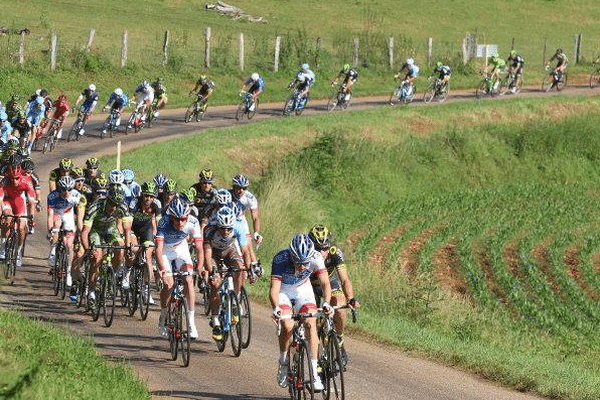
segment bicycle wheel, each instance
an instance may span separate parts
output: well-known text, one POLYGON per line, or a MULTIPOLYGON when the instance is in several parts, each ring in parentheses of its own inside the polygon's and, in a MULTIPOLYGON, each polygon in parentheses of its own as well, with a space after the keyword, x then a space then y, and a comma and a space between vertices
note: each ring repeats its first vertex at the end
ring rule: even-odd
MULTIPOLYGON (((306 108, 309 100, 309 99, 308 95, 301 105, 299 105, 296 107, 295 112, 296 116, 300 116, 306 108)), ((301 101, 300 99, 299 101, 301 101)))
POLYGON ((176 330, 178 333, 178 345, 181 352, 182 363, 183 367, 188 367, 190 359, 190 340, 189 331, 190 323, 188 319, 188 310, 187 299, 184 298, 180 303, 178 314, 177 326, 176 330))
POLYGON ((73 125, 71 129, 68 134, 67 138, 67 142, 69 142, 72 140, 76 139, 79 135, 80 126, 81 122, 78 118, 73 125))
POLYGON ((254 106, 251 111, 250 108, 247 113, 247 117, 248 119, 252 119, 256 113, 259 105, 259 100, 258 97, 254 103, 254 106))
POLYGON ((314 399, 314 395, 313 382, 314 380, 312 366, 312 358, 308 349, 307 342, 302 340, 299 344, 298 349, 295 372, 293 381, 296 397, 296 399, 301 400, 314 399))
POLYGON ((325 387, 325 393, 324 398, 327 400, 341 400, 345 399, 344 375, 343 377, 344 368, 342 363, 338 340, 335 333, 331 332, 328 337, 328 341, 323 358, 324 365, 321 366, 325 377, 325 382, 323 382, 325 387))
POLYGON ((125 133, 126 135, 133 130, 133 127, 136 120, 136 115, 138 114, 134 111, 129 118, 127 124, 125 131, 125 133))
POLYGON ((485 79, 481 81, 477 87, 476 92, 476 98, 478 99, 482 98, 486 93, 487 95, 487 83, 486 79, 485 79))
POLYGON ((500 95, 504 95, 507 93, 509 93, 509 87, 513 81, 507 76, 500 81, 500 84, 498 88, 498 94, 500 95))
POLYGON ((237 121, 241 120, 246 111, 245 99, 238 107, 236 112, 236 116, 235 117, 237 121))
POLYGON ((205 115, 206 109, 204 108, 200 108, 195 114, 195 118, 196 122, 201 122, 205 115))
POLYGON ((547 75, 546 75, 542 82, 541 87, 543 91, 547 92, 551 91, 554 86, 554 84, 553 75, 551 74, 547 75))
POLYGON ((447 98, 450 88, 450 84, 448 83, 444 84, 442 84, 440 88, 438 90, 437 98, 439 102, 444 102, 447 98))
POLYGON ((340 107, 344 110, 347 109, 351 102, 353 97, 352 98, 352 93, 348 94, 345 95, 347 96, 343 98, 343 100, 339 106, 340 107), (345 98, 348 97, 347 99, 345 98))
POLYGON ((59 245, 60 253, 59 251, 60 256, 56 259, 59 264, 60 272, 59 274, 60 280, 60 298, 63 299, 66 297, 67 272, 67 251, 65 243, 60 243, 59 245))
POLYGON ((423 100, 425 103, 429 103, 434 99, 436 92, 436 87, 435 83, 431 83, 425 91, 423 96, 423 100))
POLYGON ((77 307, 82 307, 85 300, 87 285, 87 278, 89 274, 89 265, 90 263, 89 258, 86 257, 82 264, 84 272, 80 273, 78 284, 78 300, 77 307))
POLYGON ((115 305, 116 289, 115 276, 112 266, 107 266, 106 274, 103 289, 103 313, 105 325, 106 327, 110 327, 112 323, 114 317, 115 305))
POLYGON ((16 231, 12 231, 14 232, 10 236, 10 246, 6 246, 7 252, 6 250, 6 255, 9 261, 7 264, 8 274, 7 278, 9 279, 11 284, 13 284, 16 273, 16 264, 18 253, 18 236, 16 231))
POLYGON ((185 123, 189 123, 192 119, 194 116, 196 108, 196 102, 194 101, 187 109, 184 116, 184 121, 185 123))
POLYGON ((599 85, 600 81, 600 71, 595 71, 590 74, 589 83, 590 88, 593 89, 599 85))
POLYGON ((103 293, 105 282, 104 284, 105 278, 100 270, 100 275, 96 281, 96 289, 100 288, 100 291, 96 291, 96 299, 92 301, 90 305, 92 318, 93 321, 97 321, 99 319, 100 311, 103 301, 103 293))
POLYGON ((166 325, 168 329, 169 346, 172 360, 176 360, 178 355, 178 343, 176 335, 176 322, 178 318, 178 314, 180 311, 179 307, 176 306, 176 300, 170 298, 168 306, 168 315, 166 325))
POLYGON ((222 336, 221 340, 217 341, 217 348, 219 352, 223 352, 226 346, 227 341, 229 332, 229 327, 226 326, 229 325, 228 317, 230 314, 229 306, 230 304, 228 297, 230 296, 226 293, 221 296, 221 303, 220 310, 218 318, 219 318, 220 325, 222 329, 222 336))
POLYGON ((289 116, 294 107, 295 101, 295 95, 292 95, 284 105, 283 114, 283 116, 289 116))
POLYGON ((560 80, 556 83, 556 87, 557 91, 562 91, 563 88, 566 87, 568 79, 568 77, 567 73, 563 73, 560 80))
POLYGON ((239 357, 241 353, 242 347, 242 334, 240 312, 240 307, 238 299, 236 294, 232 291, 229 296, 230 306, 229 305, 230 313, 230 322, 231 320, 230 330, 231 346, 235 357, 239 357))
POLYGON ((137 284, 137 291, 139 296, 138 303, 140 314, 142 321, 145 321, 147 318, 149 309, 150 287, 147 277, 147 267, 145 263, 138 266, 138 275, 136 280, 137 284))
POLYGON ((395 105, 399 103, 402 96, 400 95, 402 95, 400 85, 393 90, 393 91, 390 96, 389 103, 391 105, 395 105))
POLYGON ((328 111, 332 111, 335 110, 335 109, 338 104, 338 96, 337 94, 333 96, 332 96, 327 105, 327 109, 328 111))
POLYGON ((201 295, 203 304, 203 310, 205 315, 208 316, 210 313, 210 285, 205 281, 203 277, 198 278, 201 279, 199 287, 199 291, 201 295))
POLYGON ((125 291, 126 301, 126 305, 128 310, 129 316, 133 316, 137 310, 138 303, 137 268, 132 270, 130 276, 130 284, 129 289, 121 289, 121 291, 125 291))
POLYGON ((251 307, 248 295, 244 287, 242 287, 239 295, 240 299, 239 301, 240 305, 240 323, 242 338, 242 348, 248 348, 250 343, 252 328, 252 322, 251 307))

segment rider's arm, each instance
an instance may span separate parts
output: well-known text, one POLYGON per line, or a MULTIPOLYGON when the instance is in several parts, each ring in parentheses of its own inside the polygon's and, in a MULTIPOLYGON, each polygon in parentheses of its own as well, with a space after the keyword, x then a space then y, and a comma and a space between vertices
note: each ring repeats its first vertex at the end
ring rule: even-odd
POLYGON ((157 237, 155 241, 156 246, 155 250, 156 254, 156 260, 158 264, 158 269, 161 276, 163 275, 166 270, 166 268, 164 264, 163 258, 164 238, 162 237, 157 237))
POLYGON ((213 272, 212 271, 212 248, 210 243, 209 242, 205 242, 204 241, 203 246, 203 247, 204 269, 209 273, 213 272))
POLYGON ((330 303, 331 299, 331 287, 327 270, 318 270, 317 272, 320 284, 322 289, 323 295, 323 300, 328 303, 330 303))
POLYGON ((204 248, 202 238, 194 238, 194 243, 196 251, 197 259, 197 265, 196 267, 199 274, 202 273, 203 269, 204 261, 204 248))
POLYGON ((54 228, 54 208, 49 206, 47 206, 47 230, 49 231, 54 228))
POLYGON ((273 309, 278 306, 279 302, 279 294, 281 286, 281 279, 274 277, 272 277, 270 286, 269 297, 270 302, 273 309))
POLYGON ((83 229, 81 232, 81 242, 85 250, 89 249, 89 234, 91 229, 91 225, 84 225, 83 229))

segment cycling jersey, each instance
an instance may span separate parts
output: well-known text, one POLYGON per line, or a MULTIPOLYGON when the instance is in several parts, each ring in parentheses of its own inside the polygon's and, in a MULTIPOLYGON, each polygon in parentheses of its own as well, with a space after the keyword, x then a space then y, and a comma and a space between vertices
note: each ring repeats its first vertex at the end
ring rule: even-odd
POLYGON ((154 233, 153 234, 152 217, 159 218, 160 216, 160 207, 154 202, 150 203, 149 207, 145 207, 140 201, 132 212, 132 216, 133 220, 132 225, 132 231, 134 232, 135 236, 139 238, 141 242, 152 241, 154 233))
POLYGON ((251 85, 249 89, 248 90, 249 93, 253 94, 257 91, 264 91, 266 84, 263 78, 259 77, 258 81, 253 81, 251 78, 246 81, 244 85, 251 85))
POLYGON ((23 179, 22 177, 16 185, 12 185, 12 179, 5 177, 0 182, 0 201, 2 201, 4 209, 10 209, 13 215, 22 216, 26 215, 27 211, 25 205, 25 198, 21 195, 25 193, 27 197, 27 201, 32 202, 35 200, 35 192, 30 179, 23 179))
POLYGON ((509 57, 507 60, 508 63, 514 68, 523 66, 525 63, 524 59, 519 55, 515 55, 514 57, 509 57))
POLYGON ((313 86, 316 80, 316 77, 313 71, 309 69, 305 72, 301 70, 301 72, 300 70, 293 81, 298 83, 298 89, 303 90, 307 88, 309 88, 313 86))
MULTIPOLYGON (((341 289, 341 282, 339 278, 338 271, 346 268, 343 253, 337 246, 333 245, 328 249, 329 255, 324 261, 327 272, 328 273, 332 292, 341 289)), ((316 274, 311 274, 311 283, 316 294, 320 297, 321 291, 319 278, 316 274)))
POLYGON ((205 96, 209 93, 208 92, 214 89, 215 85, 213 81, 209 80, 204 84, 201 83, 201 79, 200 78, 196 84, 199 88, 197 95, 205 96))
POLYGON ((202 236, 200 230, 200 226, 198 220, 192 216, 188 216, 188 219, 182 230, 175 229, 171 223, 170 216, 167 215, 164 219, 162 217, 158 226, 158 231, 156 237, 157 242, 160 241, 164 241, 165 247, 176 247, 184 242, 187 249, 187 239, 190 234, 195 240, 202 240, 202 236))
POLYGON ((0 124, 0 140, 4 146, 8 141, 9 136, 13 130, 12 126, 8 120, 4 121, 0 124))
POLYGON ((111 227, 116 227, 118 219, 122 219, 124 223, 131 221, 131 217, 125 205, 123 204, 119 204, 115 211, 108 215, 106 210, 109 200, 105 198, 103 199, 97 199, 89 205, 88 209, 84 218, 84 226, 91 227, 92 231, 107 231, 111 227))
POLYGON ((54 212, 53 216, 54 220, 54 226, 59 226, 59 220, 64 231, 71 232, 75 231, 74 214, 74 207, 78 205, 82 197, 80 193, 74 189, 69 191, 66 197, 65 197, 57 190, 51 192, 47 197, 47 206, 48 210, 52 209, 54 212))
POLYGON ((296 273, 295 266, 289 249, 285 249, 278 252, 273 259, 271 279, 281 281, 282 285, 297 287, 308 282, 310 276, 313 272, 319 275, 327 272, 325 267, 323 258, 319 252, 315 251, 312 252, 309 258, 309 263, 305 269, 300 273, 296 273))
POLYGON ((358 78, 358 73, 355 69, 351 68, 349 70, 345 70, 343 69, 340 71, 338 76, 343 74, 344 76, 345 74, 344 81, 345 82, 351 81, 355 82, 358 78))
POLYGON ((561 53, 559 54, 554 54, 550 60, 549 62, 554 61, 552 60, 557 60, 557 68, 567 64, 568 63, 568 59, 566 55, 567 54, 561 53))
POLYGON ((246 237, 241 232, 234 227, 231 233, 227 234, 223 234, 216 226, 211 226, 206 229, 207 233, 205 236, 205 243, 211 246, 212 250, 212 258, 215 265, 218 260, 222 259, 227 266, 230 267, 236 266, 242 263, 241 251, 239 242, 246 237))
POLYGON ((44 115, 46 107, 42 98, 38 96, 34 101, 30 102, 28 106, 26 112, 27 116, 26 120, 30 122, 32 126, 37 126, 44 115))
POLYGON ((49 183, 52 182, 56 183, 60 178, 61 177, 65 175, 61 174, 61 171, 64 171, 59 167, 52 169, 49 176, 49 183))
POLYGON ((151 86, 154 91, 155 98, 159 98, 162 96, 166 95, 166 89, 164 85, 157 82, 153 82, 151 85, 151 86))
POLYGON ((64 117, 68 114, 70 107, 70 105, 68 101, 56 100, 53 104, 53 106, 55 110, 53 117, 55 119, 60 119, 64 117))
POLYGON ((122 93, 121 95, 117 95, 113 92, 110 97, 108 102, 111 103, 112 101, 112 108, 115 109, 119 109, 124 107, 128 105, 129 100, 126 94, 122 93))
POLYGON ((444 77, 452 75, 451 74, 451 70, 449 66, 445 65, 444 64, 441 68, 436 67, 433 72, 439 74, 439 79, 444 79, 444 77))
POLYGON ((92 91, 88 88, 82 92, 80 96, 85 99, 81 106, 81 109, 86 112, 90 110, 94 104, 98 101, 98 96, 99 98, 97 91, 92 91))
POLYGON ((201 219, 207 216, 210 209, 212 205, 216 203, 216 191, 217 189, 213 187, 209 192, 204 193, 202 190, 202 186, 201 182, 198 182, 190 187, 196 190, 196 194, 194 198, 194 204, 198 209, 198 217, 201 219))

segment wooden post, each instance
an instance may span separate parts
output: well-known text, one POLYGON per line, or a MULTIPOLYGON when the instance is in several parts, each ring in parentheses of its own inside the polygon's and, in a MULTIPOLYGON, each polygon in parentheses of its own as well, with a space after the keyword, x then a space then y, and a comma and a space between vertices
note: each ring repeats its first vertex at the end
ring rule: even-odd
POLYGON ((22 30, 20 36, 18 56, 20 68, 24 66, 24 50, 25 36, 26 34, 24 30, 22 30))
POLYGON ((244 71, 244 34, 242 33, 240 33, 239 40, 239 62, 240 70, 244 71))
POLYGON ((210 68, 210 54, 211 28, 207 27, 205 31, 205 68, 210 68))
POLYGON ((575 63, 578 64, 580 63, 581 57, 581 56, 582 34, 577 34, 575 38, 575 63))
POLYGON ((394 37, 389 37, 388 47, 389 63, 389 68, 392 69, 393 69, 394 59, 394 37))
POLYGON ((513 36, 511 43, 511 50, 514 50, 515 39, 513 36))
POLYGON ((281 43, 281 37, 279 36, 277 36, 275 41, 275 45, 274 64, 274 72, 278 72, 279 64, 280 47, 281 43))
POLYGON ((168 49, 170 34, 169 30, 168 30, 166 31, 165 31, 163 47, 163 65, 166 65, 168 61, 168 49))
POLYGON ((316 42, 315 61, 314 59, 315 68, 318 68, 319 66, 320 48, 321 50, 322 39, 321 37, 317 37, 316 42))
POLYGON ((56 56, 57 36, 55 32, 52 32, 51 34, 50 47, 51 45, 50 56, 50 67, 51 71, 54 71, 56 67, 56 56))
POLYGON ((358 38, 354 38, 354 47, 352 63, 354 68, 356 68, 358 64, 359 43, 359 39, 358 38))
POLYGON ((95 32, 96 32, 94 28, 93 27, 90 31, 86 47, 86 51, 89 53, 91 50, 93 41, 95 37, 95 32))
POLYGON ((469 59, 468 48, 467 43, 468 39, 466 35, 463 39, 462 46, 462 60, 464 65, 466 65, 468 63, 469 59))
POLYGON ((124 29, 122 36, 121 60, 121 64, 120 62, 122 68, 125 67, 127 59, 127 51, 128 31, 124 29))
POLYGON ((547 46, 547 38, 544 38, 543 50, 542 57, 542 66, 543 68, 546 64, 546 60, 547 60, 546 56, 547 46))
POLYGON ((428 66, 431 66, 432 58, 432 54, 433 40, 430 36, 428 39, 427 46, 427 62, 428 66))

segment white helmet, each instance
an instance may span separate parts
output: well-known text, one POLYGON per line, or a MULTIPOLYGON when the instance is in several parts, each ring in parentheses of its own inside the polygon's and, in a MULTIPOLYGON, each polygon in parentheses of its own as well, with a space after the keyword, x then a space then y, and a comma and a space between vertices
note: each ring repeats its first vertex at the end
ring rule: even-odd
POLYGON ((251 74, 251 79, 256 82, 257 81, 258 81, 260 77, 258 73, 255 72, 251 74))
POLYGON ((121 88, 116 88, 114 92, 116 94, 114 95, 120 96, 124 93, 123 92, 121 88))
POLYGON ((410 67, 411 66, 414 64, 414 59, 410 58, 409 57, 406 61, 406 65, 407 63, 410 67))
POLYGON ((89 86, 89 90, 91 91, 95 91, 96 90, 96 86, 94 84, 90 84, 89 86))

